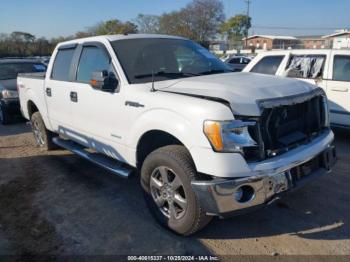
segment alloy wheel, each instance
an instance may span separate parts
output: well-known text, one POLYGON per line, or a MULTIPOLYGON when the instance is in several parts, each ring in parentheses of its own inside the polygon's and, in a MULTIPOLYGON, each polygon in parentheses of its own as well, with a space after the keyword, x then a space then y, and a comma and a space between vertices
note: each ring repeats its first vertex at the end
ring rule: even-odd
POLYGON ((150 186, 151 192, 153 199, 164 216, 170 218, 181 219, 185 214, 187 207, 187 202, 186 195, 184 190, 184 186, 179 176, 172 170, 164 166, 160 166, 155 169, 152 174, 150 180, 150 186))
POLYGON ((45 142, 43 134, 39 126, 39 123, 37 121, 33 121, 35 122, 32 122, 32 128, 34 135, 36 141, 39 146, 44 146, 45 144, 45 142))

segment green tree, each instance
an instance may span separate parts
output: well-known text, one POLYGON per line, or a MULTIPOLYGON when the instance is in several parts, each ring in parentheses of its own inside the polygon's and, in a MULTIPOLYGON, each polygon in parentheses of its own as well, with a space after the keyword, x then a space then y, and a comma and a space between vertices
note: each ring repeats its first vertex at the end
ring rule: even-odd
POLYGON ((191 22, 191 18, 189 13, 187 9, 183 9, 181 10, 163 14, 160 18, 160 32, 163 34, 174 35, 181 36, 196 40, 197 36, 196 38, 195 30, 193 30, 191 22))
POLYGON ((223 10, 223 4, 221 0, 193 0, 193 2, 189 4, 186 8, 190 18, 191 18, 192 30, 195 32, 196 38, 195 40, 201 43, 206 43, 210 39, 214 37, 219 31, 220 24, 223 22, 225 18, 223 10))
POLYGON ((35 55, 41 56, 46 55, 50 55, 52 51, 52 46, 48 40, 46 38, 42 37, 37 39, 36 40, 33 44, 32 49, 32 54, 35 55))
POLYGON ((67 41, 74 39, 74 37, 72 36, 65 37, 61 36, 55 38, 52 38, 50 41, 50 43, 53 49, 57 46, 56 45, 62 42, 67 41))
POLYGON ((14 31, 16 32, 12 32, 10 36, 10 39, 12 43, 12 47, 15 53, 16 53, 20 56, 24 56, 29 55, 29 50, 31 45, 35 40, 35 36, 29 33, 14 31))
POLYGON ((139 14, 135 20, 136 25, 137 23, 138 29, 139 33, 155 34, 159 33, 159 26, 160 16, 150 15, 139 14))
POLYGON ((251 18, 246 15, 242 14, 237 15, 230 18, 225 22, 221 24, 220 31, 230 40, 231 44, 238 45, 238 43, 241 43, 242 38, 247 36, 248 35, 248 31, 251 27, 251 18))
POLYGON ((103 22, 102 22, 94 26, 89 29, 89 33, 92 35, 105 35, 118 34, 137 33, 137 26, 133 23, 129 21, 125 22, 125 23, 120 21, 117 19, 114 19, 103 22))
POLYGON ((194 0, 181 10, 163 14, 160 18, 159 23, 159 28, 161 33, 181 36, 186 37, 199 42, 204 45, 207 45, 209 40, 215 36, 219 31, 219 25, 224 21, 223 5, 221 0, 194 0))
POLYGON ((74 38, 84 38, 92 36, 90 32, 78 31, 77 33, 76 31, 74 38))

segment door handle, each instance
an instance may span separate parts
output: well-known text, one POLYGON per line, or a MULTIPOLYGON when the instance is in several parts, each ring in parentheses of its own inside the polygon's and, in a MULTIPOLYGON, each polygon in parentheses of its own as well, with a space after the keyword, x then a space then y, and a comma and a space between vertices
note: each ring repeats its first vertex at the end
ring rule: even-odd
POLYGON ((78 102, 78 97, 77 92, 70 92, 70 100, 73 102, 78 102))
POLYGON ((50 97, 52 96, 52 92, 51 88, 47 87, 45 91, 46 91, 46 95, 50 97))
POLYGON ((334 87, 330 89, 333 91, 342 92, 348 92, 348 88, 344 87, 334 87))

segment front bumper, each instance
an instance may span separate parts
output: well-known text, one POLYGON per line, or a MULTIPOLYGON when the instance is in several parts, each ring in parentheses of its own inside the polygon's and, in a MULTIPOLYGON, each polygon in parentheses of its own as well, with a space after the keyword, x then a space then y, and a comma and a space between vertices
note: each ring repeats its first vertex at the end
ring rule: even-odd
POLYGON ((233 179, 216 179, 209 181, 196 181, 192 182, 192 186, 198 198, 207 214, 224 217, 246 212, 269 203, 270 203, 281 195, 291 190, 299 187, 311 180, 316 179, 320 176, 325 174, 330 173, 332 167, 336 161, 336 153, 335 148, 330 142, 323 151, 311 156, 303 162, 296 162, 290 164, 284 169, 275 170, 276 172, 267 173, 266 171, 248 177, 233 179), (237 195, 236 192, 241 188, 243 193, 237 196, 241 196, 241 200, 236 200, 237 195))

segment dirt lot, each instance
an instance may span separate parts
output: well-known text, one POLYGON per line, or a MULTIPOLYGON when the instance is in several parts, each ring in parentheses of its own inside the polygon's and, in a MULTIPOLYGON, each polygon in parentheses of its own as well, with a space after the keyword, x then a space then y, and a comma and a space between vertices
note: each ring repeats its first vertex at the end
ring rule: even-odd
POLYGON ((280 202, 267 208, 254 213, 226 220, 215 219, 206 229, 189 238, 178 237, 159 227, 150 216, 143 201, 137 177, 128 181, 117 177, 63 150, 52 153, 44 153, 35 148, 32 136, 25 124, 17 124, 4 127, 0 125, 0 254, 12 254, 20 256, 27 254, 74 254, 95 255, 132 254, 149 255, 168 254, 187 255, 191 254, 240 255, 267 255, 278 254, 319 255, 350 254, 350 132, 336 130, 336 144, 338 148, 339 160, 332 175, 324 177, 291 194, 280 202))

